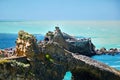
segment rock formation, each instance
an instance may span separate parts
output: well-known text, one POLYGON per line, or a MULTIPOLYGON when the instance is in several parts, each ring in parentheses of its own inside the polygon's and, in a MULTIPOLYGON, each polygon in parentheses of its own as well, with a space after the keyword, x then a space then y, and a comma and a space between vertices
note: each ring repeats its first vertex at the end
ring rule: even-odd
POLYGON ((61 31, 58 31, 58 33, 49 32, 50 33, 46 35, 44 41, 41 41, 41 43, 37 44, 35 39, 34 36, 23 31, 22 32, 22 36, 20 31, 19 34, 18 38, 16 42, 16 53, 18 57, 19 58, 13 59, 9 58, 1 60, 0 61, 0 80, 62 80, 66 72, 67 71, 71 71, 73 76, 73 80, 120 80, 120 71, 114 69, 104 64, 91 59, 92 58, 83 55, 79 55, 69 51, 69 46, 71 46, 71 44, 66 41, 62 35, 62 33, 59 33, 61 31), (24 40, 24 36, 27 36, 27 40, 26 37, 24 40), (24 58, 19 56, 23 56, 24 54, 24 58), (60 41, 62 40, 63 42, 60 41), (56 38, 58 39, 55 39, 56 38), (30 45, 27 45, 28 44, 30 45))
POLYGON ((85 39, 77 40, 76 38, 69 35, 65 33, 62 33, 60 29, 58 28, 60 27, 56 27, 56 28, 55 32, 53 32, 49 31, 46 35, 45 39, 47 42, 50 41, 56 42, 62 47, 65 49, 66 49, 74 53, 76 53, 88 56, 92 56, 96 54, 95 51, 95 47, 91 41, 91 39, 85 39))
POLYGON ((86 39, 88 40, 80 41, 75 41, 69 42, 70 44, 71 45, 69 50, 74 53, 77 53, 88 56, 92 56, 96 54, 95 51, 95 47, 91 41, 90 39, 86 39))
POLYGON ((69 45, 68 44, 65 40, 63 35, 60 29, 58 28, 60 27, 54 27, 57 29, 53 32, 49 31, 46 35, 46 39, 47 37, 49 41, 57 42, 60 46, 66 49, 69 49, 69 45))
POLYGON ((15 54, 18 56, 25 56, 30 57, 35 56, 33 55, 39 53, 39 49, 37 43, 37 41, 33 35, 29 34, 28 33, 23 31, 19 31, 18 35, 18 39, 16 41, 16 48, 15 52, 16 50, 15 54))
POLYGON ((116 48, 110 48, 108 51, 107 49, 103 47, 104 48, 98 49, 96 50, 96 54, 99 55, 106 54, 115 56, 113 55, 115 55, 120 53, 120 51, 116 48))

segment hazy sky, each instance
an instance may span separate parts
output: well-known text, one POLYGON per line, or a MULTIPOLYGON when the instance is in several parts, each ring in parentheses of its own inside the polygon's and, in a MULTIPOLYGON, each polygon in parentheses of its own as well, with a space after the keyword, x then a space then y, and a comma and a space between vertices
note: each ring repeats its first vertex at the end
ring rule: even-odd
POLYGON ((59 26, 62 31, 74 36, 74 35, 88 37, 92 37, 93 44, 94 42, 97 47, 100 47, 104 45, 105 45, 108 47, 119 47, 120 49, 120 45, 118 45, 120 41, 120 0, 0 0, 0 33, 18 33, 19 30, 23 30, 28 32, 31 33, 37 33, 44 34, 48 31, 50 30, 53 31, 55 26, 59 26), (111 43, 110 45, 108 44, 111 43))
POLYGON ((120 20, 120 0, 0 0, 0 20, 120 20))

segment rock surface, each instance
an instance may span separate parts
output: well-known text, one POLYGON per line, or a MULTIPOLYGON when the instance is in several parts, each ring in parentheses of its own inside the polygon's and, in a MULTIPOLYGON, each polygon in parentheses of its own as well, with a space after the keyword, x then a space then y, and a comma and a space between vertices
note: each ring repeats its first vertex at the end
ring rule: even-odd
POLYGON ((60 27, 54 27, 57 29, 53 32, 51 32, 49 31, 46 35, 46 39, 47 37, 49 41, 47 42, 54 41, 52 42, 57 42, 60 46, 66 49, 69 49, 69 45, 65 40, 63 35, 60 29, 58 28, 60 27))
POLYGON ((35 54, 39 53, 39 48, 38 47, 36 38, 32 35, 27 33, 28 32, 20 31, 19 31, 18 35, 18 39, 16 41, 16 47, 15 54, 18 56, 26 56, 30 58, 31 56, 31 59, 34 55, 35 54))
POLYGON ((98 49, 96 50, 96 54, 99 55, 106 54, 115 56, 113 55, 115 55, 120 53, 120 50, 116 48, 110 48, 108 51, 107 49, 103 47, 104 48, 98 49))
POLYGON ((46 35, 45 40, 49 39, 48 40, 47 42, 54 41, 52 42, 57 42, 59 45, 65 49, 66 49, 74 53, 76 53, 88 56, 92 56, 96 54, 95 51, 95 47, 93 43, 92 44, 91 39, 81 39, 77 40, 76 38, 69 35, 70 34, 62 33, 61 31, 58 26, 57 28, 56 26, 56 30, 53 32, 49 31, 46 35))
POLYGON ((69 42, 71 46, 70 47, 69 51, 74 52, 72 53, 77 53, 88 56, 92 56, 96 54, 95 49, 95 47, 91 41, 92 40, 87 39, 89 40, 81 41, 79 41, 69 42))
MULTIPOLYGON (((1 60, 0 61, 0 80, 62 80, 66 72, 67 71, 71 71, 73 76, 72 79, 75 80, 120 80, 120 71, 114 69, 102 63, 96 61, 86 56, 80 55, 74 53, 69 51, 69 46, 70 44, 65 40, 63 40, 64 38, 62 37, 56 37, 55 33, 49 32, 49 33, 42 42, 37 45, 36 40, 33 36, 27 33, 22 31, 22 37, 27 35, 30 36, 29 39, 27 39, 21 38, 20 33, 16 42, 16 56, 17 54, 18 58, 15 59, 9 58, 1 60), (56 40, 55 38, 60 39, 62 38, 63 42, 56 40), (25 43, 30 43, 29 44, 29 46, 25 47, 28 44, 25 43), (52 33, 52 37, 48 35, 51 35, 52 33), (21 56, 26 56, 24 57, 20 57, 21 56), (20 41, 20 45, 19 43, 20 41), (20 47, 21 46, 23 47, 20 47)), ((62 34, 57 33, 57 36, 62 34)))

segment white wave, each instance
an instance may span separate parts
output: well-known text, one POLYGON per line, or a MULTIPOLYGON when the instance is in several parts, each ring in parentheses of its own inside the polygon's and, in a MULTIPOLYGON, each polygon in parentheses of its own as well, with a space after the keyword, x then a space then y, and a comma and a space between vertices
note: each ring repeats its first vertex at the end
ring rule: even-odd
POLYGON ((114 66, 110 66, 113 67, 120 67, 120 65, 112 65, 114 66))
POLYGON ((108 65, 110 64, 108 63, 104 63, 108 65))
POLYGON ((120 63, 120 61, 115 61, 117 62, 113 62, 116 63, 120 63))

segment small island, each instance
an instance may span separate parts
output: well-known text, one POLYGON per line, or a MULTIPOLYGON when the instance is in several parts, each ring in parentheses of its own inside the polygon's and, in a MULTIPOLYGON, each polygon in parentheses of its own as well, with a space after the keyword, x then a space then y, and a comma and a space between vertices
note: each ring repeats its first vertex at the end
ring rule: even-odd
MULTIPOLYGON (((16 47, 13 49, 9 49, 8 51, 11 55, 5 54, 0 60, 0 80, 62 80, 66 72, 67 71, 71 71, 73 80, 120 80, 120 71, 110 67, 109 66, 97 61, 90 58, 91 56, 96 55, 95 45, 92 42, 90 38, 86 39, 75 39, 77 38, 71 36, 68 34, 61 32, 62 31, 58 28, 60 27, 55 27, 55 31, 54 32, 50 31, 47 32, 44 39, 45 40, 37 42, 37 40, 33 35, 26 32, 22 30, 18 32, 18 37, 15 43, 16 43, 16 47)), ((0 53, 7 53, 2 50, 1 49, 0 53)))

